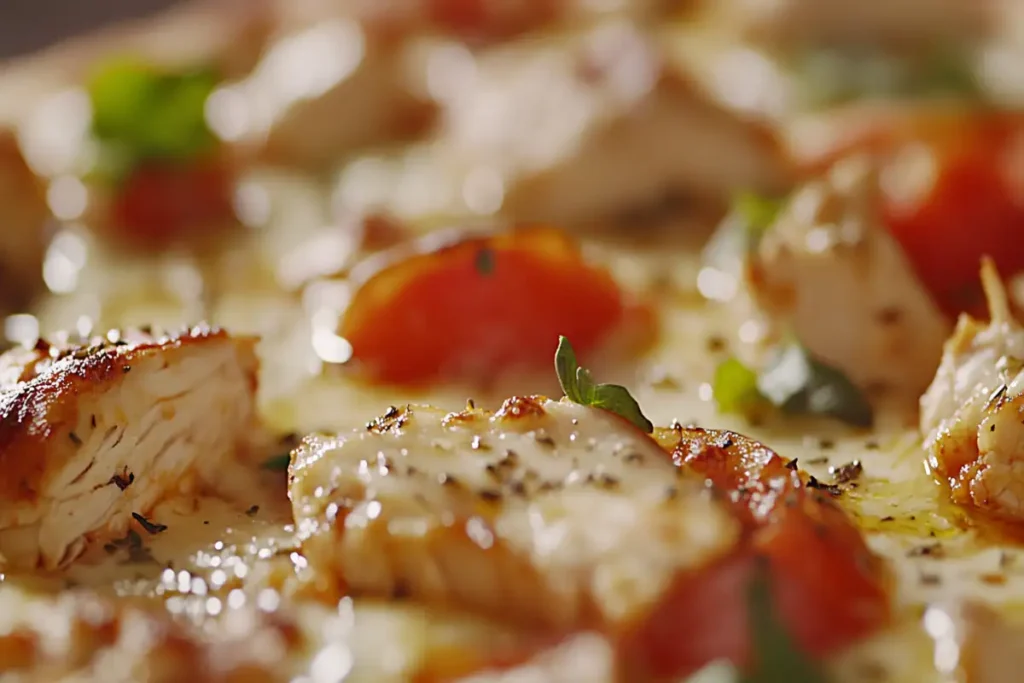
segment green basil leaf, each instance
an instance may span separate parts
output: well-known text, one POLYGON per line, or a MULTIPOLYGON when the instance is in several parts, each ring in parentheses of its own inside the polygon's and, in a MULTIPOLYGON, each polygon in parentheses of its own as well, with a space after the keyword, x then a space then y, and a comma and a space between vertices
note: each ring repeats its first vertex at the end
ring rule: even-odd
POLYGON ((638 403, 625 387, 612 384, 601 384, 595 386, 591 401, 591 405, 598 407, 617 414, 631 422, 647 434, 653 432, 653 425, 642 412, 638 403))
POLYGON ((275 471, 287 471, 289 467, 291 458, 290 453, 286 453, 270 457, 262 463, 262 468, 265 469, 275 471))
POLYGON ((92 108, 92 133, 100 143, 100 161, 94 173, 116 181, 146 160, 186 161, 206 152, 216 144, 216 139, 206 124, 205 103, 219 81, 211 70, 197 70, 181 73, 167 73, 132 57, 121 57, 101 64, 88 81, 87 90, 92 108))
POLYGON ((769 570, 767 563, 761 561, 748 588, 748 614, 751 642, 754 658, 754 669, 742 678, 743 683, 827 683, 827 678, 819 666, 806 654, 801 651, 777 616, 773 603, 769 570))
POLYGON ((566 337, 560 336, 555 358, 556 373, 563 393, 573 402, 583 404, 585 402, 579 391, 578 376, 579 366, 572 346, 566 337))
POLYGON ((831 417, 858 427, 870 427, 873 423, 873 409, 863 393, 839 370, 815 358, 801 345, 794 343, 783 347, 758 379, 757 389, 774 404, 788 414, 815 415, 831 417))
POLYGON ((653 432, 653 425, 643 414, 637 402, 625 387, 611 384, 596 384, 588 370, 578 366, 575 353, 568 339, 561 335, 555 356, 555 367, 561 387, 565 396, 575 403, 600 408, 619 415, 647 433, 653 432))
POLYGON ((720 411, 726 413, 748 415, 767 401, 758 388, 758 377, 756 372, 735 358, 729 358, 718 365, 715 372, 712 385, 712 394, 720 411))

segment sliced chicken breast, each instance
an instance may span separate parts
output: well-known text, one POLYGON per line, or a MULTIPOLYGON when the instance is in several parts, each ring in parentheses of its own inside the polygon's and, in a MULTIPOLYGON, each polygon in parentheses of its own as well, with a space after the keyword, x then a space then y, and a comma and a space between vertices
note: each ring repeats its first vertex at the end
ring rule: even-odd
POLYGON ((254 338, 233 338, 221 330, 198 326, 173 335, 157 336, 140 332, 114 333, 78 344, 38 344, 35 349, 16 349, 0 357, 0 470, 0 552, 13 567, 54 569, 73 561, 91 541, 105 541, 124 536, 135 514, 145 516, 159 500, 200 485, 224 488, 233 478, 224 471, 253 435, 257 363, 254 338))
POLYGON ((586 623, 620 624, 644 615, 669 588, 673 578, 718 556, 732 548, 739 532, 727 509, 704 494, 703 479, 686 479, 654 441, 617 416, 598 409, 540 398, 511 398, 495 413, 471 408, 452 414, 427 406, 393 408, 362 431, 346 435, 309 437, 293 455, 289 491, 304 555, 320 577, 357 593, 384 596, 406 595, 431 605, 452 605, 515 622, 544 627, 571 627, 586 623))
POLYGON ((899 245, 884 226, 878 208, 879 181, 875 168, 867 158, 855 157, 839 162, 822 179, 811 182, 796 192, 760 240, 747 265, 747 283, 749 292, 781 334, 790 329, 811 352, 841 370, 862 387, 884 386, 917 392, 926 387, 939 361, 950 325, 917 278, 899 245))
POLYGON ((13 132, 0 128, 0 235, 0 314, 13 312, 25 306, 42 286, 42 267, 48 240, 48 222, 50 215, 42 185, 26 164, 13 132))
POLYGON ((927 465, 939 479, 949 484, 953 500, 998 517, 1016 520, 1024 520, 1024 428, 1019 417, 1024 407, 1024 327, 1013 317, 999 276, 990 261, 982 267, 982 278, 991 311, 991 321, 987 324, 963 314, 954 332, 945 345, 941 363, 929 388, 921 398, 920 428, 928 454, 927 465))

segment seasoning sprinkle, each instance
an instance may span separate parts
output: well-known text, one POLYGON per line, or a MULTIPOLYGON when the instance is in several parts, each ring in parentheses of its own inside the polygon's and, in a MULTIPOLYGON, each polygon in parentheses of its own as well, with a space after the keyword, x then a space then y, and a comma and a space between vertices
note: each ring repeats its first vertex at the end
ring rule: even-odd
POLYGON ((167 530, 168 526, 161 524, 152 522, 137 512, 132 512, 132 516, 148 534, 155 535, 161 533, 167 530))
POLYGON ((126 475, 114 474, 108 482, 108 484, 113 484, 117 486, 119 490, 123 491, 134 482, 135 478, 134 474, 126 469, 124 471, 126 475))

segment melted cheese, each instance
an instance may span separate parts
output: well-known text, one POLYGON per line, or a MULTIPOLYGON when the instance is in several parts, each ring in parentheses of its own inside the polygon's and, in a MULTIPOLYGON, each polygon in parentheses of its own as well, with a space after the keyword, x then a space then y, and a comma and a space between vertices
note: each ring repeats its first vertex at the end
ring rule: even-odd
MULTIPOLYGON (((667 424, 674 419, 711 428, 734 429, 761 440, 786 457, 795 458, 821 481, 833 481, 830 469, 859 459, 864 473, 845 490, 839 501, 857 518, 874 549, 890 560, 896 574, 895 594, 901 617, 894 627, 832 661, 836 682, 848 683, 946 683, 935 666, 933 644, 923 625, 924 606, 936 601, 984 600, 1011 614, 1024 608, 1024 555, 1016 544, 992 528, 973 525, 926 473, 913 396, 880 407, 875 433, 854 433, 829 423, 792 421, 753 426, 716 412, 709 385, 717 362, 728 353, 749 354, 761 331, 757 324, 729 310, 703 304, 694 286, 700 268, 695 251, 667 239, 651 244, 588 245, 596 256, 607 258, 622 282, 632 289, 658 293, 662 323, 661 343, 629 367, 594 366, 594 374, 627 384, 654 423, 667 424)), ((263 412, 274 428, 301 431, 359 429, 392 404, 419 401, 457 412, 471 395, 479 406, 496 409, 509 387, 499 384, 491 394, 455 385, 418 393, 353 383, 317 353, 310 334, 317 334, 319 304, 299 311, 284 294, 267 290, 256 274, 270 272, 275 247, 309 234, 309 216, 295 207, 320 190, 314 183, 272 178, 262 186, 273 218, 251 242, 238 245, 253 264, 226 281, 212 316, 237 330, 263 333, 263 412)), ((207 503, 178 517, 153 514, 171 529, 146 541, 160 563, 147 568, 141 581, 139 565, 122 564, 123 556, 89 558, 102 564, 76 567, 76 577, 83 583, 151 597, 175 610, 182 606, 177 586, 186 585, 191 596, 194 574, 209 588, 218 563, 243 564, 247 576, 230 586, 247 600, 259 600, 261 580, 249 582, 267 563, 258 553, 275 554, 287 577, 298 571, 289 550, 289 514, 281 482, 243 504, 207 514, 207 503), (174 590, 160 589, 165 562, 175 563, 174 590), (260 512, 251 518, 244 514, 250 504, 260 504, 260 512)), ((76 292, 49 300, 41 313, 43 329, 73 328, 84 310, 100 299, 105 304, 93 321, 97 326, 113 326, 157 317, 168 324, 190 320, 196 315, 195 301, 178 298, 162 306, 142 296, 128 301, 107 294, 160 290, 168 271, 142 263, 116 269, 90 251, 76 292)), ((406 671, 378 662, 379 642, 404 663, 421 660, 427 633, 448 619, 398 604, 354 601, 355 614, 364 608, 395 630, 357 629, 352 653, 357 671, 383 672, 361 680, 407 680, 406 671)), ((469 641, 479 622, 457 629, 469 641)), ((199 619, 215 619, 205 608, 190 607, 199 619)), ((223 598, 220 620, 231 605, 226 596, 202 596, 223 598)), ((270 585, 285 586, 279 576, 270 585)))
POLYGON ((679 479, 679 472, 655 442, 608 412, 561 401, 510 399, 496 415, 470 409, 458 415, 420 406, 392 410, 370 428, 332 438, 313 437, 297 452, 291 471, 291 496, 303 551, 315 570, 335 574, 340 582, 362 593, 387 596, 401 592, 428 603, 458 605, 504 617, 561 626, 580 623, 593 608, 604 621, 619 622, 652 605, 677 573, 699 566, 732 546, 738 532, 727 512, 707 496, 700 482, 679 479))

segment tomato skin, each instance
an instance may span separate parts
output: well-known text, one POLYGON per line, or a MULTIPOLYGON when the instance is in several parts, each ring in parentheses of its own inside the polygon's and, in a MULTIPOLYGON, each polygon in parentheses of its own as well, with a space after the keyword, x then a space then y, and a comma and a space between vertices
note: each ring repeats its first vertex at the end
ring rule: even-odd
POLYGON ((485 237, 466 238, 436 249, 421 243, 410 256, 390 261, 362 281, 342 321, 339 333, 352 344, 353 358, 370 380, 382 383, 414 385, 449 379, 485 379, 500 370, 515 368, 533 369, 550 366, 559 334, 567 336, 582 357, 597 347, 622 320, 628 307, 611 274, 584 261, 575 244, 556 229, 531 227, 485 237))
POLYGON ((1024 271, 1024 191, 1020 177, 1024 164, 1024 116, 1017 121, 998 114, 964 120, 962 128, 948 131, 942 137, 922 141, 936 168, 935 178, 928 188, 908 201, 887 193, 883 210, 886 223, 909 257, 923 283, 946 313, 953 317, 962 311, 984 316, 985 305, 979 277, 981 257, 991 256, 1004 277, 1024 271))
POLYGON ((943 311, 952 318, 964 311, 984 316, 985 306, 979 279, 981 257, 990 255, 1004 277, 1024 271, 1024 251, 1019 245, 1024 232, 1024 112, 954 107, 924 110, 911 106, 882 109, 854 107, 836 117, 837 136, 825 150, 804 160, 807 172, 817 173, 841 157, 856 153, 868 153, 879 160, 881 173, 897 182, 883 182, 880 210, 885 224, 900 244, 922 282, 943 311))
POLYGON ((160 250, 176 244, 200 240, 234 224, 234 210, 232 202, 233 170, 220 159, 205 159, 185 164, 150 162, 136 168, 116 191, 110 208, 108 229, 119 242, 133 248, 148 250, 160 250))
POLYGON ((823 657, 876 631, 890 619, 889 577, 880 559, 871 553, 857 528, 827 492, 770 449, 738 434, 689 428, 657 431, 655 437, 670 454, 678 467, 703 477, 729 500, 746 534, 731 555, 678 580, 664 601, 629 634, 623 644, 630 669, 659 680, 688 674, 717 659, 728 659, 742 668, 752 665, 747 596, 758 562, 767 561, 773 599, 779 618, 802 651, 813 657, 823 657))

